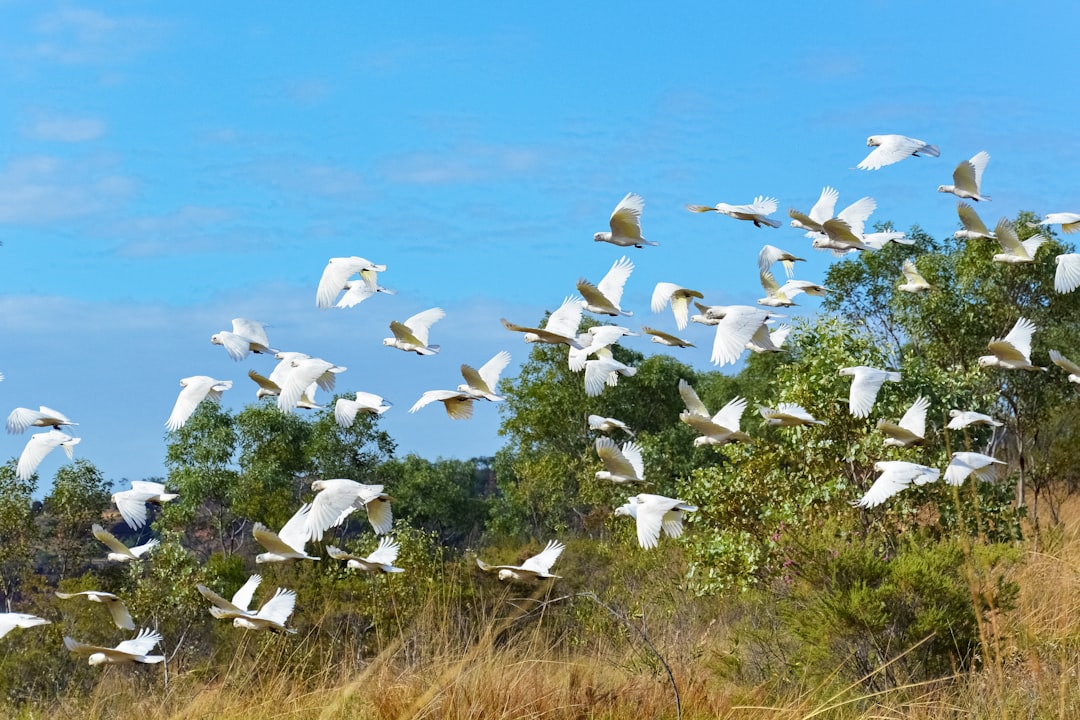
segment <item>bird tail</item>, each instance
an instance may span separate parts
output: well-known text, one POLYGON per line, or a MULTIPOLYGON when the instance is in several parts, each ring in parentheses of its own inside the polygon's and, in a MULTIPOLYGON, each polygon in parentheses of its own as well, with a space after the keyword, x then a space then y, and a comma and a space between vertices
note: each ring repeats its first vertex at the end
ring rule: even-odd
POLYGON ((940 153, 939 148, 935 145, 925 145, 918 150, 916 154, 921 154, 925 156, 932 157, 939 157, 940 153))

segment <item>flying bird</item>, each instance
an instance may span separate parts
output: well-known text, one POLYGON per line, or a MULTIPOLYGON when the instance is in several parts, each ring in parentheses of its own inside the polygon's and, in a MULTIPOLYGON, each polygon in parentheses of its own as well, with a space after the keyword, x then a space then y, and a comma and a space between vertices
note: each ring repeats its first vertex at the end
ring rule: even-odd
POLYGON ((958 202, 958 215, 963 229, 955 232, 953 236, 957 239, 995 239, 994 233, 990 231, 984 223, 979 217, 973 207, 967 203, 958 202))
POLYGON ((1056 213, 1050 213, 1044 216, 1043 220, 1037 223, 1030 223, 1030 226, 1037 227, 1047 225, 1060 224, 1062 232, 1066 234, 1071 234, 1080 231, 1080 214, 1068 212, 1060 212, 1056 213))
POLYGON ((588 416, 587 421, 590 429, 606 433, 610 433, 617 429, 621 430, 634 437, 635 433, 630 429, 626 423, 617 419, 593 414, 588 416))
POLYGON ((357 305, 372 296, 379 293, 390 295, 396 295, 396 291, 377 284, 378 271, 371 268, 366 268, 359 271, 360 280, 346 280, 344 286, 345 293, 340 298, 334 306, 338 308, 349 308, 357 305))
POLYGON ((644 201, 641 196, 631 192, 626 195, 615 208, 610 219, 610 232, 598 232, 594 234, 594 241, 601 242, 607 242, 622 247, 634 246, 639 249, 646 245, 657 247, 659 243, 645 240, 642 236, 640 222, 642 212, 644 208, 644 201))
POLYGON ((73 458, 73 449, 75 445, 81 442, 81 438, 71 436, 58 430, 53 429, 46 432, 36 433, 30 437, 19 458, 16 470, 16 476, 21 480, 29 480, 33 475, 40 464, 49 453, 57 447, 62 447, 69 459, 73 458))
POLYGON ((898 286, 899 291, 913 293, 919 293, 928 291, 933 288, 926 279, 921 275, 912 259, 905 259, 902 266, 902 272, 906 281, 898 286))
POLYGON ((146 502, 162 503, 176 499, 180 495, 166 492, 164 484, 151 481, 132 481, 130 489, 113 494, 112 498, 125 522, 130 527, 137 530, 146 524, 146 502))
POLYGON ((794 209, 789 209, 789 215, 792 219, 790 225, 795 228, 806 230, 808 238, 823 232, 822 224, 834 216, 835 204, 839 197, 839 191, 826 185, 823 189, 819 198, 808 214, 794 209))
POLYGON ((1052 362, 1064 370, 1068 373, 1068 381, 1080 384, 1080 366, 1061 354, 1057 349, 1050 349, 1049 355, 1052 362))
POLYGON ((716 320, 716 331, 710 360, 717 365, 735 364, 743 353, 747 344, 758 330, 771 316, 769 312, 752 306, 705 306, 699 303, 694 304, 701 311, 703 319, 707 321, 716 320))
POLYGON ((620 376, 630 377, 636 374, 637 370, 613 358, 609 350, 605 348, 597 354, 596 359, 586 361, 584 383, 586 395, 593 398, 601 393, 605 386, 615 387, 620 376))
POLYGON ((580 324, 583 311, 582 300, 574 297, 567 297, 559 308, 550 314, 544 328, 535 328, 519 326, 511 323, 504 318, 500 320, 504 327, 511 331, 524 333, 524 340, 528 343, 565 344, 572 348, 582 348, 577 339, 577 332, 580 324))
POLYGON ((165 661, 165 655, 152 655, 148 654, 162 641, 162 635, 147 628, 143 628, 135 638, 121 642, 114 648, 108 648, 82 643, 68 636, 64 636, 64 643, 67 649, 74 654, 88 656, 89 665, 132 663, 155 664, 165 661))
POLYGON ((641 447, 635 442, 631 441, 623 444, 621 450, 610 438, 602 437, 596 439, 595 444, 596 451, 606 470, 595 472, 595 479, 600 480, 608 480, 617 484, 645 482, 643 461, 641 453, 641 447))
POLYGON ((495 393, 500 376, 511 360, 511 354, 506 351, 499 351, 478 370, 466 364, 461 365, 460 370, 463 377, 466 382, 458 386, 458 391, 465 393, 477 399, 483 399, 494 402, 499 402, 506 399, 495 393))
POLYGON ((279 532, 275 533, 261 523, 256 522, 253 528, 253 538, 268 551, 256 556, 256 563, 281 562, 299 559, 316 560, 320 559, 306 554, 305 546, 309 538, 308 527, 308 519, 312 504, 303 504, 286 523, 279 532))
POLYGON ((234 627, 255 630, 267 630, 283 633, 296 633, 294 629, 285 626, 295 607, 296 595, 294 591, 278 587, 270 600, 263 604, 257 612, 248 610, 255 591, 262 579, 260 575, 252 575, 233 597, 231 602, 221 597, 204 585, 197 585, 198 591, 213 604, 208 610, 214 617, 220 619, 232 619, 234 627))
POLYGON ((760 405, 759 412, 769 426, 780 426, 784 427, 806 425, 825 425, 823 421, 816 420, 812 415, 799 405, 792 403, 779 403, 776 408, 770 408, 760 405))
POLYGON ((992 197, 981 195, 981 185, 983 173, 990 159, 990 155, 985 151, 981 151, 969 160, 960 162, 953 173, 954 185, 941 185, 937 188, 939 192, 951 193, 961 198, 977 201, 989 201, 992 197))
POLYGON ((693 343, 657 329, 642 325, 641 329, 643 333, 650 335, 652 342, 671 347, 678 347, 683 348, 696 347, 693 343))
POLYGON ((917 139, 895 134, 871 135, 867 140, 867 146, 875 148, 856 167, 865 170, 875 170, 898 162, 910 156, 921 156, 936 157, 940 155, 938 147, 917 139))
POLYGON ((414 352, 420 355, 433 355, 439 351, 440 345, 429 345, 429 328, 436 322, 445 317, 445 312, 440 308, 436 307, 423 311, 412 316, 403 323, 396 321, 391 322, 389 327, 395 337, 383 339, 384 346, 394 347, 407 352, 414 352))
POLYGON ((1070 293, 1080 286, 1080 254, 1074 253, 1056 255, 1055 289, 1059 293, 1070 293))
POLYGON ((791 326, 783 324, 771 331, 767 324, 762 324, 747 343, 746 348, 756 353, 780 352, 787 337, 792 330, 791 326))
POLYGON ((905 413, 898 423, 892 423, 883 419, 878 421, 877 428, 885 437, 884 446, 909 447, 923 443, 925 439, 925 420, 930 401, 925 397, 919 397, 905 413))
POLYGON ((715 211, 716 212, 740 220, 753 222, 756 228, 765 225, 775 228, 780 227, 780 221, 766 217, 776 211, 778 204, 777 198, 758 196, 750 204, 738 205, 733 205, 725 203, 718 203, 714 206, 692 205, 686 205, 688 211, 702 213, 715 211))
POLYGON ((502 581, 512 580, 511 581, 528 583, 537 581, 541 579, 553 579, 561 577, 550 573, 550 569, 565 548, 564 544, 555 540, 550 540, 543 551, 527 559, 520 565, 490 565, 477 558, 476 561, 479 568, 485 572, 493 572, 498 571, 498 578, 502 581))
POLYGON ((112 551, 107 554, 108 561, 123 562, 130 562, 139 559, 148 552, 159 545, 159 540, 155 538, 143 544, 129 547, 125 545, 111 533, 98 524, 92 524, 92 534, 112 551))
POLYGON ((317 386, 328 392, 332 392, 336 384, 336 375, 347 370, 345 366, 339 366, 319 358, 305 357, 291 361, 292 369, 286 374, 277 397, 277 408, 283 413, 289 413, 303 401, 313 399, 315 391, 313 386, 317 386))
POLYGON ((578 347, 570 347, 568 355, 568 368, 574 372, 579 372, 585 369, 590 355, 598 357, 610 357, 610 353, 604 352, 608 347, 618 342, 624 337, 638 335, 628 328, 616 325, 595 325, 577 336, 578 347))
POLYGON ((51 427, 58 430, 61 426, 71 426, 79 424, 71 421, 61 412, 40 405, 39 410, 35 411, 28 408, 17 407, 8 416, 6 425, 8 433, 15 434, 21 433, 31 427, 51 427))
POLYGON ((467 420, 471 418, 473 411, 473 403, 476 398, 472 395, 458 390, 429 390, 424 393, 409 410, 411 414, 434 402, 442 402, 449 417, 456 420, 467 420))
POLYGON ((685 288, 673 283, 665 282, 660 282, 655 286, 651 301, 651 309, 653 313, 660 313, 670 304, 676 323, 677 329, 684 330, 688 321, 688 311, 691 298, 703 299, 703 294, 698 291, 685 288))
POLYGON ((0 639, 16 628, 27 628, 45 624, 51 624, 51 621, 45 619, 31 614, 14 612, 8 612, 4 613, 0 613, 0 639))
POLYGON ((1040 247, 1048 241, 1047 237, 1040 234, 1034 235, 1023 241, 1020 241, 1013 225, 1007 218, 1002 218, 996 226, 994 235, 1004 252, 993 255, 992 261, 1012 264, 1031 263, 1040 247))
POLYGON ((383 536, 376 550, 366 556, 351 554, 341 550, 334 546, 327 546, 326 549, 329 556, 334 559, 347 561, 347 567, 367 572, 390 573, 399 573, 405 570, 393 565, 399 555, 399 543, 387 536, 383 536))
POLYGON ((827 292, 826 288, 813 282, 793 279, 780 286, 771 272, 766 270, 759 275, 761 284, 766 293, 766 297, 757 300, 758 304, 770 307, 788 307, 796 305, 792 298, 803 293, 813 296, 823 297, 827 292))
POLYGON ((381 415, 393 406, 380 396, 373 393, 363 392, 356 392, 355 399, 339 398, 335 404, 335 420, 340 427, 345 428, 352 426, 358 413, 362 412, 377 415, 381 415))
POLYGON ((749 436, 740 431, 741 418, 747 406, 747 400, 737 396, 714 415, 711 414, 694 389, 684 378, 679 380, 678 391, 687 409, 679 415, 680 420, 702 435, 694 440, 694 446, 711 445, 722 445, 737 441, 750 441, 749 436))
POLYGON ((211 614, 220 619, 227 617, 236 617, 242 615, 251 615, 255 613, 249 610, 254 594, 262 580, 262 576, 258 574, 252 574, 248 579, 234 594, 231 601, 223 598, 203 584, 196 584, 197 590, 213 604, 210 610, 211 614), (223 613, 231 613, 227 616, 223 613))
POLYGON ((988 415, 972 411, 962 411, 957 409, 953 409, 948 413, 951 419, 947 425, 948 429, 958 430, 973 425, 983 424, 995 427, 999 427, 1003 424, 988 415))
POLYGON ((377 535, 382 535, 390 532, 392 525, 391 497, 385 493, 383 485, 366 485, 347 479, 326 479, 314 481, 311 485, 311 489, 316 492, 306 524, 307 537, 315 541, 320 541, 327 529, 340 525, 356 509, 365 507, 369 521, 377 535))
POLYGON ((171 431, 175 431, 181 428, 194 412, 199 403, 206 399, 216 402, 220 401, 223 392, 232 387, 232 381, 221 381, 208 376, 200 375, 181 379, 180 384, 183 388, 178 396, 173 409, 166 423, 166 427, 171 431))
POLYGON ((758 261, 759 272, 763 273, 769 271, 774 263, 779 262, 783 264, 787 278, 791 280, 794 276, 794 263, 798 261, 805 261, 805 258, 798 257, 787 251, 771 245, 764 245, 759 252, 758 261))
POLYGON ((696 512, 698 508, 681 500, 653 494, 641 494, 628 498, 628 502, 615 510, 615 516, 627 516, 635 518, 639 545, 645 549, 657 548, 661 531, 673 538, 681 537, 683 530, 683 515, 688 512, 696 512))
POLYGON ((210 340, 212 344, 221 345, 233 360, 239 361, 245 358, 252 352, 262 354, 274 354, 278 351, 270 347, 265 324, 244 318, 233 318, 232 323, 232 331, 221 331, 211 336, 210 340))
POLYGON ((1009 369, 1018 369, 1034 371, 1047 369, 1031 364, 1030 357, 1032 337, 1037 327, 1026 318, 1021 317, 1007 335, 1003 338, 993 338, 988 344, 991 355, 981 356, 978 360, 980 367, 990 367, 994 366, 1009 369))
POLYGON ((577 283, 577 289, 584 299, 582 303, 583 309, 594 313, 615 316, 632 316, 633 312, 620 309, 620 304, 625 284, 634 268, 634 264, 625 256, 614 263, 611 268, 598 285, 594 285, 585 279, 580 279, 577 283))
MULTIPOLYGON (((316 301, 317 307, 324 309, 332 307, 339 293, 346 289, 348 280, 354 275, 369 270, 383 273, 387 266, 373 263, 362 257, 353 256, 349 257, 331 258, 324 270, 316 294, 316 301)), ((375 283, 373 278, 370 282, 375 283)))
POLYGON ((852 503, 855 507, 870 508, 880 505, 893 496, 912 485, 920 486, 937 480, 940 476, 939 470, 914 463, 902 461, 879 461, 874 464, 874 471, 881 473, 866 493, 859 500, 852 503))
POLYGON ((977 479, 987 482, 997 481, 998 475, 998 466, 1007 464, 990 456, 973 452, 955 452, 945 472, 945 480, 949 485, 959 486, 969 475, 974 474, 977 479))
POLYGON ((900 382, 901 376, 899 372, 887 371, 867 366, 853 366, 839 369, 839 375, 854 377, 849 392, 849 412, 855 417, 863 418, 868 417, 875 401, 880 388, 885 381, 900 382))
POLYGON ((70 593, 55 591, 56 597, 63 600, 79 597, 84 597, 87 601, 102 604, 108 609, 115 625, 119 628, 129 630, 135 630, 135 624, 126 606, 118 596, 112 593, 99 591, 86 591, 70 593))

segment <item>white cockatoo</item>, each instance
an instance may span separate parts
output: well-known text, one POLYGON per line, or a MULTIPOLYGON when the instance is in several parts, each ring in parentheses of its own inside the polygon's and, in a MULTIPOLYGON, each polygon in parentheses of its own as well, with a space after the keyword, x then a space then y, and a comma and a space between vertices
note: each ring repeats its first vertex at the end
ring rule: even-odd
POLYGON ((295 629, 287 628, 286 624, 295 607, 296 595, 294 591, 278 587, 273 596, 256 611, 249 610, 255 591, 262 579, 260 575, 251 575, 248 580, 234 595, 231 602, 221 597, 204 585, 196 585, 199 592, 213 604, 208 610, 214 617, 220 619, 232 619, 235 627, 254 630, 267 630, 284 633, 295 633, 295 629))
POLYGON ((383 339, 384 346, 394 347, 407 352, 414 352, 420 355, 432 355, 438 353, 441 346, 435 345, 429 345, 429 332, 431 325, 445 317, 445 312, 440 308, 436 307, 423 311, 412 316, 403 323, 396 321, 392 321, 389 327, 395 337, 383 339))
POLYGON ((37 411, 27 408, 17 407, 9 414, 6 424, 7 432, 14 434, 21 433, 31 427, 51 427, 58 430, 61 426, 70 426, 77 425, 60 412, 41 405, 37 411))
POLYGON ((1066 234, 1071 234, 1080 231, 1080 214, 1068 212, 1047 213, 1041 222, 1029 224, 1033 227, 1046 226, 1060 223, 1062 232, 1066 234))
POLYGON ((988 344, 991 355, 981 356, 978 360, 980 367, 999 367, 1007 369, 1019 369, 1033 371, 1046 370, 1046 368, 1033 365, 1030 360, 1032 337, 1037 328, 1032 322, 1022 316, 1004 338, 993 338, 988 344))
POLYGON ((884 446, 909 447, 923 443, 925 439, 925 425, 926 415, 929 405, 929 400, 925 397, 919 396, 896 424, 883 419, 878 421, 877 428, 885 437, 884 446))
POLYGON ((694 446, 713 445, 718 446, 737 441, 749 441, 750 437, 740 430, 741 418, 747 406, 745 398, 737 397, 730 401, 714 415, 710 413, 693 388, 683 379, 679 380, 678 391, 687 409, 679 415, 680 420, 701 434, 694 441, 694 446))
POLYGON ((865 170, 875 170, 901 161, 910 156, 917 156, 938 157, 940 153, 938 147, 917 139, 895 134, 871 135, 867 140, 867 146, 875 148, 855 167, 865 170))
POLYGON ((684 288, 676 284, 667 282, 660 282, 655 286, 651 301, 651 309, 653 313, 660 313, 670 304, 676 323, 677 329, 682 330, 687 326, 689 305, 692 298, 703 299, 703 294, 695 290, 684 288))
POLYGON ((805 259, 797 256, 787 251, 771 245, 766 245, 759 251, 758 262, 759 272, 763 273, 771 270, 771 266, 777 262, 781 262, 785 270, 786 276, 789 280, 794 277, 794 263, 798 261, 805 261, 805 259))
POLYGON ((936 481, 940 476, 939 470, 910 462, 900 461, 879 461, 874 464, 874 471, 881 473, 861 499, 852 503, 855 507, 871 508, 880 505, 885 501, 913 484, 919 486, 936 481))
POLYGON ((947 425, 948 429, 959 430, 969 426, 982 424, 997 427, 1002 426, 1002 423, 992 418, 991 416, 973 411, 962 411, 958 409, 953 409, 948 413, 951 419, 947 425))
POLYGON ((222 345, 233 360, 239 361, 245 358, 252 352, 260 354, 274 354, 278 351, 270 347, 265 324, 244 318, 233 318, 232 323, 232 331, 221 331, 211 336, 210 340, 212 344, 222 345))
POLYGON ((954 185, 941 185, 937 188, 939 192, 951 193, 961 198, 977 201, 990 201, 992 197, 981 195, 981 183, 983 173, 990 159, 990 155, 985 151, 981 151, 969 160, 960 162, 953 173, 954 185))
POLYGON ((633 517, 636 521, 637 533, 639 544, 644 549, 657 548, 661 531, 673 538, 681 537, 683 530, 683 513, 696 512, 698 508, 681 500, 653 494, 640 494, 627 499, 627 503, 615 510, 615 515, 633 517))
POLYGON ((705 321, 715 321, 716 331, 710 360, 717 365, 735 364, 745 350, 747 344, 758 330, 771 316, 768 311, 756 307, 736 305, 730 306, 705 306, 699 303, 695 303, 705 321))
POLYGON ((570 347, 568 355, 568 368, 574 372, 580 372, 586 368, 586 363, 590 355, 598 357, 609 357, 604 351, 612 345, 620 341, 625 337, 636 336, 638 335, 626 327, 615 325, 595 325, 577 336, 578 347, 570 347))
POLYGON ((783 324, 771 330, 768 324, 762 324, 747 343, 746 348, 756 353, 780 352, 787 337, 792 330, 791 326, 783 324))
POLYGON ((143 628, 136 637, 119 643, 115 648, 108 648, 82 643, 68 636, 64 636, 64 644, 69 651, 77 655, 87 655, 89 665, 133 663, 156 664, 165 661, 165 655, 152 655, 148 654, 162 641, 162 636, 158 633, 147 628, 143 628))
POLYGON ((872 250, 880 250, 889 242, 904 245, 913 245, 915 241, 913 239, 907 238, 903 232, 895 231, 880 231, 882 232, 866 233, 861 236, 862 243, 872 250))
POLYGON ((612 387, 617 386, 619 376, 631 377, 636 374, 637 369, 627 365, 613 358, 607 347, 597 352, 597 358, 585 361, 584 376, 584 385, 587 396, 594 397, 601 394, 605 386, 612 387))
POLYGON ((715 212, 740 220, 753 222, 756 227, 761 227, 765 225, 775 228, 780 227, 780 222, 767 216, 775 212, 778 206, 777 198, 758 196, 750 204, 736 205, 725 203, 718 203, 714 206, 709 206, 688 204, 686 207, 689 211, 698 213, 715 212))
POLYGON ((183 388, 178 396, 173 409, 166 423, 166 427, 171 431, 175 431, 181 428, 194 412, 199 403, 206 399, 216 402, 220 401, 223 392, 231 388, 233 383, 228 380, 224 381, 203 375, 182 378, 179 383, 183 388))
POLYGON ((553 579, 561 577, 550 572, 552 566, 561 554, 565 548, 564 544, 555 540, 550 540, 543 551, 530 557, 519 565, 490 565, 477 558, 476 561, 479 568, 485 572, 498 572, 498 578, 502 581, 511 581, 528 583, 535 582, 541 579, 553 579))
POLYGON ((309 357, 291 360, 292 369, 286 374, 277 397, 277 408, 284 413, 289 413, 303 401, 314 399, 313 384, 327 392, 332 392, 336 384, 336 375, 347 370, 345 366, 339 366, 319 358, 309 357))
POLYGON ((196 589, 213 604, 209 612, 215 617, 222 619, 228 617, 236 617, 242 615, 253 615, 254 611, 249 610, 255 592, 262 581, 262 576, 258 574, 252 574, 248 579, 233 595, 231 601, 222 597, 206 586, 201 584, 196 584, 196 589))
POLYGON ((582 305, 583 309, 593 313, 614 316, 632 316, 632 311, 625 311, 620 306, 625 284, 634 268, 634 263, 624 256, 613 264, 611 268, 600 282, 596 286, 583 278, 577 282, 577 290, 583 296, 582 305))
POLYGON ((963 202, 959 202, 957 207, 958 215, 963 229, 957 231, 953 234, 956 239, 995 239, 994 233, 990 231, 971 205, 963 202))
POLYGON ((636 442, 632 441, 623 444, 621 451, 614 441, 606 437, 596 438, 595 445, 596 451, 606 470, 595 472, 596 480, 607 480, 617 484, 645 482, 645 470, 640 447, 636 442))
POLYGON ((905 281, 898 286, 899 291, 913 293, 919 293, 931 290, 933 288, 926 279, 921 275, 912 259, 905 259, 902 266, 902 271, 905 281))
POLYGON ((367 392, 355 392, 355 399, 345 398, 339 398, 335 403, 335 420, 340 427, 347 428, 354 424, 357 414, 362 412, 377 415, 381 415, 391 408, 392 404, 388 402, 382 397, 376 394, 367 392))
POLYGON ((502 317, 501 322, 505 328, 511 331, 524 333, 524 340, 528 343, 564 344, 574 348, 580 348, 577 337, 583 311, 581 299, 574 297, 567 297, 559 308, 550 314, 544 328, 525 327, 514 324, 502 317))
POLYGON ((51 624, 51 621, 45 619, 31 614, 14 612, 0 613, 0 639, 16 628, 27 628, 45 624, 51 624))
POLYGON ((839 369, 839 375, 853 377, 849 393, 849 412, 855 417, 863 418, 868 417, 881 387, 885 381, 900 382, 901 376, 899 372, 888 371, 866 366, 854 366, 839 369))
POLYGON ((816 419, 807 411, 799 405, 792 403, 779 403, 774 409, 759 405, 759 412, 768 425, 784 427, 806 425, 822 425, 826 423, 816 419))
POLYGON ((1050 358, 1053 363, 1064 370, 1068 373, 1068 381, 1080 384, 1080 366, 1054 349, 1050 349, 1049 354, 1050 358))
POLYGON ((823 297, 826 293, 827 288, 809 281, 790 279, 781 287, 771 272, 765 271, 759 274, 761 284, 766 293, 766 297, 757 300, 757 304, 772 307, 790 307, 796 304, 792 298, 803 293, 813 296, 823 297))
POLYGON ((314 481, 310 487, 316 494, 312 502, 306 526, 308 537, 315 541, 321 540, 326 530, 339 525, 356 509, 365 508, 369 522, 377 535, 389 534, 393 523, 391 504, 393 498, 384 492, 384 485, 366 485, 347 479, 326 479, 314 481))
POLYGON ((123 562, 129 562, 140 559, 148 552, 159 545, 159 540, 155 538, 141 545, 133 546, 129 548, 111 533, 98 524, 92 524, 92 534, 112 551, 107 554, 108 561, 123 562))
POLYGON ((88 601, 104 605, 109 611, 115 625, 119 628, 129 630, 135 630, 135 624, 126 606, 118 596, 112 593, 99 591, 86 591, 70 593, 55 591, 56 597, 62 600, 83 597, 88 601))
POLYGON ((306 554, 305 547, 309 539, 308 526, 308 519, 312 504, 303 504, 286 523, 279 532, 275 533, 261 523, 255 523, 252 534, 255 540, 268 551, 256 556, 256 563, 281 562, 300 559, 313 560, 320 559, 306 554))
POLYGON ((651 342, 670 347, 676 347, 685 348, 696 347, 693 343, 669 333, 647 326, 642 326, 641 331, 651 337, 651 342))
POLYGON ((1054 286, 1057 293, 1070 293, 1080 286, 1080 253, 1065 253, 1055 256, 1056 269, 1054 286))
POLYGON ((506 351, 501 351, 497 353, 482 366, 478 370, 466 364, 461 364, 460 371, 465 382, 456 389, 477 399, 482 399, 494 402, 505 401, 504 397, 497 395, 495 391, 501 374, 508 365, 511 359, 510 353, 506 351))
POLYGON ((334 546, 326 546, 327 554, 334 559, 347 561, 347 567, 367 572, 390 573, 399 573, 405 571, 401 568, 393 566, 398 556, 400 548, 399 543, 388 536, 383 536, 375 551, 366 556, 352 554, 341 550, 334 546))
POLYGON ((639 249, 646 245, 657 247, 659 243, 645 240, 642 236, 640 221, 644 206, 644 201, 641 196, 631 192, 622 199, 613 211, 609 221, 610 231, 598 232, 594 234, 594 241, 605 242, 622 247, 634 246, 639 249))
POLYGON ((447 414, 451 419, 460 420, 467 420, 472 417, 473 409, 473 404, 476 399, 473 395, 457 390, 429 390, 424 393, 409 410, 411 414, 434 402, 442 402, 447 414))
POLYGON ((1023 241, 1020 240, 1012 223, 1006 218, 1002 218, 997 224, 994 235, 1004 252, 996 254, 992 257, 992 261, 1012 264, 1033 263, 1037 250, 1050 239, 1040 234, 1034 235, 1023 241))
POLYGON ((625 422, 614 418, 592 414, 588 416, 587 421, 590 429, 606 433, 610 433, 617 429, 625 432, 633 438, 636 434, 631 430, 625 422))
POLYGON ((345 292, 333 307, 342 308, 354 307, 368 298, 378 293, 390 295, 396 295, 396 291, 379 285, 377 281, 378 271, 372 268, 366 268, 359 271, 360 280, 346 280, 344 286, 345 292))
POLYGON ((317 291, 316 298, 317 307, 324 309, 332 307, 339 293, 346 289, 347 283, 352 276, 366 270, 384 272, 387 266, 373 263, 362 257, 353 256, 349 257, 331 258, 323 271, 317 291))
POLYGON ((792 219, 790 225, 795 228, 806 230, 807 237, 814 237, 819 234, 823 233, 823 223, 834 217, 835 204, 839 197, 839 191, 826 185, 823 189, 819 198, 808 214, 795 209, 789 209, 789 215, 792 219))
POLYGON ((49 453, 57 447, 62 447, 69 459, 73 458, 73 449, 75 445, 81 442, 81 438, 71 436, 58 430, 53 429, 46 432, 36 433, 31 436, 20 455, 16 469, 16 476, 21 480, 29 480, 33 475, 40 464, 49 453))
POLYGON ((163 483, 148 481, 131 481, 131 489, 112 494, 112 501, 116 504, 119 511, 128 526, 137 530, 146 524, 146 502, 163 503, 176 499, 180 495, 167 492, 163 483))
POLYGON ((984 454, 973 452, 955 452, 945 472, 945 480, 948 484, 956 486, 961 484, 969 475, 974 474, 977 479, 987 482, 997 481, 999 471, 997 466, 1007 465, 1006 463, 984 454))
MULTIPOLYGON (((273 356, 279 361, 268 378, 250 369, 248 375, 259 387, 256 394, 257 399, 268 397, 278 397, 289 375, 294 368, 294 362, 312 357, 302 352, 290 351, 279 351, 273 356)), ((304 399, 296 407, 303 407, 303 402, 310 402, 314 406, 314 390, 309 387, 312 393, 304 392, 304 399)))

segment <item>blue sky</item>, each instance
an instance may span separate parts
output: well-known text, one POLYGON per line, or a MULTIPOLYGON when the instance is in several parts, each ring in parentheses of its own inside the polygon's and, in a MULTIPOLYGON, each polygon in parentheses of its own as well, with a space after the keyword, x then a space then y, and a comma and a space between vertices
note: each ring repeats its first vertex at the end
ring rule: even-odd
MULTIPOLYGON (((1080 210, 1075 50, 1064 31, 1080 18, 1074 4, 851 2, 762 5, 581 3, 453 6, 443 3, 328 3, 306 8, 283 3, 59 3, 0 1, 0 359, 2 408, 52 406, 80 422, 77 455, 93 460, 114 481, 162 474, 166 420, 183 376, 203 374, 236 381, 224 403, 237 408, 255 399, 247 368, 269 373, 274 363, 261 357, 234 364, 208 337, 239 315, 269 323, 272 344, 347 365, 338 389, 378 391, 396 404, 384 421, 403 453, 451 457, 491 454, 499 447, 497 408, 481 406, 469 422, 451 422, 438 406, 406 412, 424 390, 456 387, 462 361, 478 366, 502 348, 512 352, 511 375, 529 348, 499 325, 500 316, 530 325, 559 304, 582 275, 597 282, 623 251, 591 240, 626 191, 645 196, 644 235, 662 245, 630 253, 636 265, 623 301, 639 321, 673 331, 672 319, 650 314, 647 301, 657 280, 701 289, 711 304, 751 304, 760 296, 755 255, 766 242, 813 257, 798 276, 820 282, 830 260, 787 224, 787 208, 809 209, 826 183, 841 190, 840 206, 867 194, 879 201, 875 219, 944 235, 956 230, 955 197, 936 193, 958 162, 986 149, 992 156, 983 187, 995 200, 977 208, 988 225, 1025 208, 1039 213, 1080 210), (390 266, 380 281, 399 292, 343 311, 317 311, 313 293, 328 257, 357 254, 390 266), (431 335, 445 350, 432 359, 382 347, 389 322, 438 304, 448 312, 431 335), (911 159, 872 174, 852 169, 866 153, 865 138, 875 133, 901 133, 937 143, 940 159, 911 159), (774 230, 684 210, 685 203, 748 202, 758 194, 777 196, 784 227, 774 230)), ((693 325, 684 334, 701 346, 678 357, 707 368, 710 331, 693 325)), ((17 456, 27 436, 4 436, 0 453, 17 456)), ((58 452, 39 469, 45 485, 63 459, 58 452)))

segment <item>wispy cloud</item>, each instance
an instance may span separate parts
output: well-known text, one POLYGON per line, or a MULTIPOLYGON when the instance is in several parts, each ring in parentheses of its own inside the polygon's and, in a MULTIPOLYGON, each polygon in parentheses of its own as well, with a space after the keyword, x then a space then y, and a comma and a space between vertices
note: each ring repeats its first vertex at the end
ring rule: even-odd
POLYGON ((135 186, 131 179, 113 172, 107 164, 95 161, 73 162, 50 156, 39 155, 14 158, 0 172, 0 223, 19 224, 42 224, 88 215, 126 200, 132 196, 135 186))
POLYGON ((367 186, 362 175, 357 171, 348 167, 293 158, 282 157, 257 160, 240 167, 241 173, 281 191, 292 194, 297 193, 346 198, 354 198, 364 194, 367 190, 367 186))
POLYGON ((468 144, 444 153, 423 152, 402 154, 384 158, 379 164, 379 173, 389 181, 406 184, 427 185, 490 181, 529 173, 542 168, 543 155, 539 150, 521 147, 468 144))
POLYGON ((111 16, 98 10, 68 6, 43 14, 37 22, 38 37, 33 47, 34 54, 41 58, 64 64, 105 63, 127 58, 151 48, 158 42, 165 27, 163 23, 145 18, 111 16))
POLYGON ((99 138, 105 133, 106 123, 100 119, 88 117, 62 116, 40 116, 26 125, 23 131, 26 136, 32 139, 49 141, 73 143, 85 142, 99 138))

